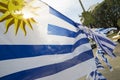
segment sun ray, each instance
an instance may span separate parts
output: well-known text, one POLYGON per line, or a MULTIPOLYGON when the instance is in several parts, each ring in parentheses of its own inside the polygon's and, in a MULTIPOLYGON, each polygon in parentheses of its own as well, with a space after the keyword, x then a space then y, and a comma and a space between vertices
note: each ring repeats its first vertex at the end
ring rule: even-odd
POLYGON ((10 27, 13 23, 14 25, 14 18, 9 18, 11 19, 6 20, 6 27, 10 27))
POLYGON ((11 19, 7 19, 6 22, 6 29, 5 33, 7 33, 9 28, 13 23, 14 25, 14 18, 9 18, 11 19))
POLYGON ((20 27, 22 31, 23 31, 25 36, 26 36, 27 33, 25 27, 25 22, 22 20, 20 24, 21 27, 20 27))
POLYGON ((29 19, 25 20, 24 21, 28 27, 32 29, 33 31, 33 28, 29 20, 29 19))
POLYGON ((7 9, 8 5, 6 3, 2 2, 0 2, 0 12, 4 13, 5 11, 6 13, 7 9))
POLYGON ((7 10, 1 9, 0 8, 0 12, 5 13, 6 11, 7 10))
POLYGON ((6 13, 7 9, 4 5, 3 7, 1 3, 0 4, 0 12, 4 13, 5 11, 6 13))
POLYGON ((29 21, 32 23, 36 23, 36 22, 33 18, 29 18, 29 21))
POLYGON ((0 6, 5 8, 9 7, 8 6, 6 3, 2 2, 0 2, 0 6))
POLYGON ((11 18, 9 11, 5 12, 0 18, 0 22, 1 22, 7 19, 11 18))
POLYGON ((16 36, 19 28, 20 22, 20 20, 19 19, 14 19, 15 28, 14 26, 15 30, 15 34, 16 36))

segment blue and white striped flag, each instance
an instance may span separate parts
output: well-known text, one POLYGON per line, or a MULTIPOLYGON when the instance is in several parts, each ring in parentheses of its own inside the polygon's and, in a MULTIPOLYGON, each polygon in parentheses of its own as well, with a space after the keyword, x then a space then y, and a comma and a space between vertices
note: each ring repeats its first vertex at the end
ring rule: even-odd
MULTIPOLYGON (((0 23, 0 80, 75 80, 95 70, 96 68, 94 60, 93 53, 87 38, 83 31, 78 28, 75 22, 68 18, 51 7, 40 1, 36 0, 25 2, 26 5, 21 9, 21 7, 18 7, 19 5, 13 5, 12 0, 4 2, 4 0, 0 1, 1 6, 0 23), (7 6, 10 5, 12 6, 7 6)), ((20 6, 23 6, 24 1, 20 1, 20 6)), ((19 0, 16 1, 19 3, 19 0)))
MULTIPOLYGON (((113 52, 114 48, 116 47, 116 43, 115 43, 111 40, 105 36, 99 33, 95 32, 95 31, 90 29, 86 27, 83 28, 85 29, 83 29, 86 35, 91 38, 96 42, 97 46, 97 54, 99 55, 109 68, 111 72, 112 71, 113 71, 112 67, 109 62, 108 59, 103 55, 108 54, 110 57, 115 58, 116 56, 113 52)), ((97 67, 98 67, 98 66, 97 65, 97 67)))
POLYGON ((85 28, 85 31, 84 31, 86 34, 87 35, 93 39, 94 41, 95 39, 96 44, 107 54, 111 57, 114 58, 117 56, 113 53, 114 48, 116 47, 116 43, 115 43, 111 40, 105 36, 103 36, 103 35, 96 32, 90 29, 85 28))
MULTIPOLYGON (((86 27, 83 27, 84 32, 88 38, 92 38, 96 43, 98 47, 98 49, 101 49, 97 51, 100 52, 97 54, 101 55, 103 61, 106 63, 110 70, 111 72, 113 70, 112 67, 108 61, 107 57, 106 59, 104 55, 104 54, 108 54, 110 57, 115 58, 116 56, 113 52, 114 48, 116 47, 116 43, 115 43, 111 40, 105 36, 96 32, 93 30, 86 27)), ((89 74, 87 79, 93 80, 106 80, 102 75, 102 74, 96 71, 92 71, 94 72, 90 73, 90 76, 89 74), (97 79, 96 78, 97 76, 97 79)), ((97 58, 95 59, 96 61, 98 70, 100 68, 104 68, 103 67, 98 61, 97 63, 97 58)))
POLYGON ((98 58, 99 57, 95 57, 95 62, 98 70, 104 69, 104 68, 100 62, 98 58))
POLYGON ((96 70, 92 72, 87 76, 86 80, 107 80, 98 70, 96 70))
POLYGON ((104 62, 105 62, 108 67, 109 67, 110 71, 113 71, 112 67, 109 62, 107 58, 105 56, 106 53, 100 48, 98 46, 97 52, 96 52, 99 58, 99 55, 104 62))

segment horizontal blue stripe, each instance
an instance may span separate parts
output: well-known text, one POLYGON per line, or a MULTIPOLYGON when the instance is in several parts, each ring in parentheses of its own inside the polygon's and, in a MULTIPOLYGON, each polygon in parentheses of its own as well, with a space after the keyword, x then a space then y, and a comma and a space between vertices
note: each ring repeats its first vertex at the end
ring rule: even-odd
POLYGON ((0 45, 0 60, 12 59, 19 58, 31 57, 45 55, 62 54, 73 52, 71 51, 72 49, 72 45, 0 45))
POLYGON ((75 27, 79 28, 78 27, 77 24, 72 20, 62 14, 56 10, 49 6, 49 12, 55 16, 62 19, 75 27))
POLYGON ((88 38, 83 38, 79 40, 73 45, 73 49, 74 49, 80 46, 81 45, 85 44, 89 42, 88 38))
POLYGON ((48 24, 48 34, 51 35, 57 35, 62 36, 73 37, 74 38, 81 34, 84 34, 83 30, 78 30, 78 32, 71 31, 67 29, 63 28, 62 27, 50 24, 48 24))
POLYGON ((48 24, 48 34, 54 35, 65 36, 70 37, 74 37, 72 38, 76 37, 76 32, 71 31, 67 29, 60 27, 50 24, 48 24))
POLYGON ((88 43, 88 39, 87 38, 83 38, 79 40, 73 45, 0 45, 0 60, 14 59, 19 58, 33 57, 37 56, 48 55, 60 54, 64 54, 73 52, 75 48, 82 45, 83 44, 84 44, 88 43))
POLYGON ((92 50, 90 50, 85 52, 84 52, 73 58, 69 60, 59 63, 49 65, 36 68, 34 68, 32 69, 19 72, 8 75, 1 78, 0 79, 1 80, 34 80, 35 79, 44 77, 52 75, 64 70, 74 66, 85 61, 90 59, 94 57, 93 56, 92 50))

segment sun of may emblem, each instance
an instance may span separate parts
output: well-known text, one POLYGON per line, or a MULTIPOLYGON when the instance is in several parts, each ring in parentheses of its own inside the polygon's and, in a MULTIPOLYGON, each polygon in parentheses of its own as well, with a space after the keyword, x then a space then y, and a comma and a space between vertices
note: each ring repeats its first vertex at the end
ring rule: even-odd
POLYGON ((24 33, 26 35, 27 34, 26 29, 26 27, 28 27, 32 29, 33 29, 32 24, 33 23, 35 23, 35 20, 31 17, 24 18, 26 17, 24 17, 24 13, 22 11, 24 7, 25 7, 27 3, 23 0, 0 0, 0 13, 2 13, 2 15, 0 17, 0 22, 6 21, 5 22, 6 31, 4 32, 7 33, 12 24, 13 26, 14 24, 15 36, 20 28, 24 33))

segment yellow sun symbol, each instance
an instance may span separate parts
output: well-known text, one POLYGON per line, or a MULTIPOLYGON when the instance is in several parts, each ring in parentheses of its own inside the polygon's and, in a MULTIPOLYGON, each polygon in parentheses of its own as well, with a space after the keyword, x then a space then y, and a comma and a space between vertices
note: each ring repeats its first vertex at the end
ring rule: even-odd
POLYGON ((4 15, 0 16, 0 22, 6 21, 5 25, 6 29, 5 33, 7 33, 10 26, 14 24, 15 35, 16 35, 20 27, 20 29, 24 32, 25 36, 27 33, 25 27, 26 29, 26 25, 32 29, 33 29, 32 24, 30 23, 35 23, 35 21, 32 17, 28 18, 24 18, 24 15, 21 10, 23 9, 23 8, 26 4, 27 3, 23 0, 0 0, 0 12, 4 15))

